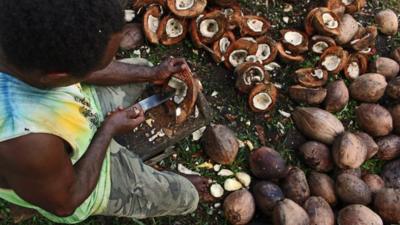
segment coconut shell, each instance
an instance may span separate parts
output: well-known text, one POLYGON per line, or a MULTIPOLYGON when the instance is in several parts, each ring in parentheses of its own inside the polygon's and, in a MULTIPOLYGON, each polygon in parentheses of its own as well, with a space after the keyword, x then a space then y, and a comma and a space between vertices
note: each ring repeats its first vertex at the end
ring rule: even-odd
POLYGON ((159 37, 160 43, 167 46, 174 45, 182 41, 186 36, 188 32, 188 24, 187 20, 181 19, 179 19, 171 15, 163 17, 163 18, 160 22, 157 32, 157 36, 159 37), (170 37, 168 36, 166 31, 167 23, 170 19, 176 19, 182 25, 183 29, 183 33, 180 35, 176 37, 170 37))
POLYGON ((354 50, 359 51, 361 51, 369 47, 371 47, 375 46, 376 39, 378 34, 378 30, 377 30, 376 26, 369 26, 366 28, 359 28, 359 30, 357 34, 354 37, 350 44, 354 50))
POLYGON ((289 199, 284 199, 283 201, 279 202, 277 206, 274 208, 273 217, 273 224, 276 225, 309 225, 310 220, 305 210, 300 206, 293 201, 289 199))
POLYGON ((400 137, 396 135, 391 135, 384 137, 380 138, 377 142, 378 147, 379 145, 379 150, 377 155, 379 159, 384 160, 392 160, 400 156, 400 137))
POLYGON ((317 105, 323 102, 327 94, 327 90, 324 88, 310 88, 304 87, 300 85, 294 85, 289 87, 289 95, 291 99, 299 103, 305 103, 311 105, 317 105))
POLYGON ((367 149, 367 160, 370 159, 375 156, 378 152, 379 148, 375 141, 374 140, 371 136, 364 132, 358 132, 354 133, 361 141, 366 147, 367 149))
POLYGON ((349 101, 349 92, 346 85, 343 80, 338 80, 333 82, 332 82, 327 85, 327 95, 325 99, 324 105, 326 110, 333 113, 338 112, 344 109, 348 103, 349 101))
POLYGON ((311 10, 310 10, 307 15, 305 19, 305 30, 306 32, 310 37, 313 33, 314 35, 315 30, 313 24, 313 22, 316 12, 319 11, 319 8, 315 8, 311 10))
POLYGON ((374 137, 379 137, 388 135, 393 129, 393 121, 391 116, 388 110, 381 106, 377 104, 365 104, 365 103, 360 105, 360 106, 356 108, 356 120, 361 129, 367 133, 374 137))
POLYGON ((220 40, 223 38, 227 38, 228 39, 230 43, 228 47, 228 49, 230 45, 234 43, 236 39, 234 34, 230 31, 226 31, 220 39, 214 42, 213 47, 213 57, 216 62, 219 63, 225 60, 224 56, 225 52, 221 52, 220 40))
POLYGON ((346 77, 350 80, 352 80, 356 79, 360 76, 366 73, 368 69, 368 59, 366 55, 359 53, 354 53, 350 55, 349 59, 344 68, 344 73, 346 77), (352 63, 356 63, 358 66, 359 71, 356 77, 350 71, 352 63))
POLYGON ((236 87, 240 92, 244 93, 248 93, 259 83, 267 83, 270 79, 270 75, 266 72, 261 64, 257 62, 247 62, 240 65, 235 69, 236 79, 236 87))
POLYGON ((165 0, 133 0, 132 3, 132 7, 134 10, 138 10, 144 7, 152 5, 159 5, 164 7, 166 4, 165 0))
POLYGON ((255 202, 253 197, 251 193, 245 189, 241 189, 243 190, 236 191, 228 195, 224 202, 223 207, 225 216, 228 221, 233 225, 244 225, 249 223, 253 217, 255 213, 255 202))
POLYGON ((304 143, 299 149, 299 151, 303 157, 304 158, 304 162, 311 168, 317 171, 322 172, 328 172, 332 170, 333 166, 333 162, 329 148, 325 144, 313 141, 311 141, 304 143))
POLYGON ((252 172, 257 178, 264 179, 278 179, 282 178, 286 176, 288 171, 285 160, 281 156, 278 152, 273 149, 266 147, 262 147, 257 149, 251 153, 249 161, 250 161, 250 168, 252 172))
POLYGON ((349 174, 342 174, 337 177, 336 182, 336 192, 341 200, 345 203, 352 204, 356 204, 367 205, 371 202, 372 198, 372 194, 368 186, 364 181, 357 177, 349 174))
POLYGON ((300 54, 308 51, 309 44, 308 37, 304 32, 293 29, 284 29, 280 31, 281 37, 282 35, 281 42, 285 49, 286 49, 297 54, 300 54), (287 32, 295 32, 301 35, 302 37, 302 42, 298 45, 294 45, 288 42, 284 37, 287 32))
POLYGON ((305 59, 306 58, 302 55, 297 55, 289 51, 284 49, 283 45, 279 42, 278 42, 276 46, 281 60, 284 62, 289 63, 300 63, 304 61, 305 59))
POLYGON ((363 142, 357 136, 352 133, 348 132, 344 132, 344 133, 338 136, 335 140, 333 144, 332 151, 333 158, 337 166, 344 169, 349 168, 358 168, 363 164, 367 157, 367 149, 363 142))
POLYGON ((310 224, 313 225, 334 225, 335 223, 335 217, 331 207, 330 206, 325 200, 321 197, 312 196, 305 202, 304 207, 310 219, 310 224))
POLYGON ((390 162, 389 162, 384 166, 382 171, 381 176, 385 182, 385 186, 388 187, 398 189, 400 189, 400 160, 395 160, 390 162))
POLYGON ((323 53, 327 48, 336 46, 336 43, 334 39, 330 37, 327 36, 315 35, 310 39, 310 45, 309 49, 311 49, 314 53, 319 54, 323 54, 323 53), (322 49, 320 51, 316 51, 315 46, 316 45, 318 45, 318 43, 323 43, 321 42, 325 43, 326 46, 322 49))
POLYGON ((291 114, 297 128, 306 136, 314 140, 319 141, 326 144, 331 144, 334 140, 337 135, 341 134, 344 130, 343 124, 332 114, 324 110, 318 108, 306 107, 299 107, 291 114))
POLYGON ((190 27, 192 39, 196 46, 201 48, 202 44, 207 45, 211 44, 219 40, 224 34, 226 30, 227 25, 227 21, 224 14, 219 10, 213 10, 209 12, 201 15, 195 19, 192 20, 190 27), (207 19, 212 19, 216 21, 218 25, 218 32, 217 32, 211 37, 206 37, 201 34, 200 28, 200 24, 207 19))
POLYGON ((381 217, 384 222, 390 224, 397 224, 400 220, 400 190, 398 189, 393 189, 385 188, 380 191, 375 195, 374 202, 374 206, 375 210, 381 217))
POLYGON ((322 73, 322 77, 317 77, 315 74, 315 70, 317 70, 318 69, 310 68, 302 68, 295 71, 295 80, 300 84, 305 87, 314 88, 323 86, 327 83, 328 79, 328 71, 324 70, 321 69, 322 73))
POLYGON ((363 176, 362 179, 368 186, 372 193, 376 193, 385 187, 385 185, 384 181, 379 175, 375 174, 367 174, 363 176))
POLYGON ((275 105, 277 99, 278 91, 276 87, 271 83, 266 84, 262 83, 258 84, 250 91, 250 92, 248 100, 248 103, 252 111, 258 113, 270 111, 275 105), (263 110, 257 109, 253 102, 253 98, 258 94, 260 94, 261 93, 267 93, 270 97, 272 101, 272 102, 267 109, 263 110))
POLYGON ((395 49, 394 49, 391 54, 391 58, 395 60, 396 62, 400 64, 400 47, 399 47, 395 49))
POLYGON ((162 12, 162 8, 161 10, 160 6, 154 5, 152 5, 148 7, 147 10, 144 15, 143 20, 143 27, 145 35, 148 41, 153 44, 159 44, 159 38, 157 35, 157 31, 155 32, 152 31, 148 23, 150 15, 151 16, 152 16, 161 20, 162 12))
POLYGON ((366 0, 354 0, 353 2, 347 5, 345 5, 346 11, 346 13, 350 13, 351 14, 361 11, 366 5, 366 0))
POLYGON ((344 69, 344 68, 347 63, 349 56, 348 52, 342 49, 344 48, 336 46, 335 46, 327 49, 324 52, 321 56, 320 63, 319 62, 320 67, 326 69, 331 74, 337 74, 344 69), (334 70, 330 71, 323 65, 323 63, 328 56, 331 56, 334 55, 340 58, 341 61, 340 62, 338 66, 334 70))
POLYGON ((245 16, 242 16, 240 23, 240 32, 242 37, 244 36, 248 36, 257 37, 266 34, 269 29, 270 29, 271 25, 269 21, 265 18, 261 16, 256 16, 249 15, 245 16), (262 27, 260 31, 256 31, 252 29, 249 25, 249 24, 251 20, 257 20, 263 23, 262 27))
POLYGON ((226 19, 227 19, 228 23, 227 29, 231 31, 232 31, 240 26, 241 18, 243 15, 242 7, 238 4, 240 3, 235 2, 234 4, 230 4, 229 6, 224 6, 222 7, 226 7, 221 9, 225 15, 226 19))
POLYGON ((350 93, 353 99, 358 100, 358 101, 372 103, 376 102, 383 97, 384 94, 387 86, 387 83, 384 76, 374 73, 369 73, 361 76, 354 80, 352 84, 350 86, 350 93))
POLYGON ((310 191, 305 174, 302 170, 296 167, 292 167, 289 171, 287 175, 284 179, 282 183, 282 189, 285 195, 285 197, 290 199, 297 203, 297 204, 302 205, 308 199, 310 195, 310 191))
POLYGON ((389 80, 395 77, 399 74, 400 68, 399 64, 394 60, 389 58, 383 57, 379 57, 378 59, 370 64, 370 68, 371 72, 378 73, 384 76, 385 76, 386 79, 389 80))
POLYGON ((166 0, 169 10, 174 14, 179 17, 186 18, 193 18, 199 16, 200 14, 204 12, 205 8, 207 5, 207 0, 196 0, 194 1, 194 5, 191 8, 183 10, 178 10, 176 6, 176 0, 166 0))
POLYGON ((253 188, 253 193, 257 207, 261 210, 264 215, 271 215, 272 213, 273 208, 278 204, 278 202, 284 199, 284 195, 282 191, 279 186, 273 183, 266 181, 259 181, 253 188))
POLYGON ((394 99, 399 100, 400 98, 400 77, 396 77, 390 81, 387 87, 386 92, 388 96, 394 99))
POLYGON ((379 29, 383 34, 390 35, 395 35, 397 34, 399 25, 398 18, 397 14, 392 10, 390 9, 385 9, 387 10, 383 10, 377 13, 375 17, 375 21, 379 29))
POLYGON ((334 180, 327 175, 322 173, 314 172, 309 173, 309 174, 307 178, 310 189, 310 192, 312 196, 319 196, 323 198, 332 206, 336 205, 337 201, 337 199, 335 191, 335 185, 334 180))
POLYGON ((266 35, 257 38, 258 48, 256 55, 259 55, 262 50, 260 49, 262 45, 268 45, 270 49, 270 55, 266 59, 262 60, 262 64, 265 65, 269 63, 270 63, 276 59, 278 52, 278 50, 276 46, 276 42, 270 37, 266 35))
POLYGON ((233 163, 236 158, 238 152, 239 146, 237 139, 233 131, 227 127, 223 125, 216 125, 212 126, 208 126, 205 131, 203 135, 202 140, 204 150, 209 157, 214 161, 221 164, 226 165, 233 163))
POLYGON ((397 134, 400 134, 400 105, 398 104, 399 105, 395 105, 390 111, 393 121, 394 132, 397 134))
POLYGON ((381 218, 377 214, 367 207, 362 205, 356 204, 352 205, 350 205, 340 210, 338 216, 337 220, 339 225, 383 225, 383 222, 381 218))
MULTIPOLYGON (((225 60, 224 62, 226 67, 231 70, 235 68, 231 63, 229 60, 232 53, 237 50, 244 50, 247 52, 247 56, 254 55, 256 54, 258 45, 256 41, 252 41, 248 39, 244 38, 240 38, 231 44, 228 48, 224 56, 225 60)), ((245 62, 244 60, 242 63, 245 62)))
POLYGON ((318 8, 320 9, 316 11, 314 15, 313 22, 314 27, 319 34, 327 36, 331 36, 335 37, 339 35, 340 33, 339 26, 340 28, 340 18, 333 12, 327 8, 318 8), (326 13, 327 13, 331 15, 339 24, 339 25, 337 28, 331 29, 327 27, 323 21, 322 16, 322 15, 326 13))
POLYGON ((349 43, 353 38, 356 34, 358 30, 359 26, 357 21, 349 14, 346 14, 341 18, 340 23, 339 30, 339 34, 340 35, 336 36, 336 40, 337 44, 342 45, 349 43))

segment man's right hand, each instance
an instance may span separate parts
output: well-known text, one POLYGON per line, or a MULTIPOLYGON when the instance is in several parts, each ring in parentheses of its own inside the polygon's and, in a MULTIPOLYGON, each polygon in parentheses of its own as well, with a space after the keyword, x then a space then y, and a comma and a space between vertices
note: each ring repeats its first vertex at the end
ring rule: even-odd
POLYGON ((109 114, 105 120, 103 124, 104 128, 109 131, 110 131, 113 136, 123 134, 130 132, 141 124, 145 119, 143 110, 139 104, 137 104, 132 106, 125 109, 123 109, 119 108, 119 109, 109 114))

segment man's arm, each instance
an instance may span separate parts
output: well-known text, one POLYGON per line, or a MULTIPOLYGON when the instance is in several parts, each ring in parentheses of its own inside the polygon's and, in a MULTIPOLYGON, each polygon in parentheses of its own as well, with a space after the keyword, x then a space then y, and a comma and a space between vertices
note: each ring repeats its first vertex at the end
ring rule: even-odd
POLYGON ((0 143, 0 173, 7 183, 8 187, 14 190, 21 198, 50 212, 58 216, 65 217, 70 215, 83 203, 96 187, 107 149, 112 137, 117 134, 126 132, 132 129, 141 123, 144 119, 143 111, 127 110, 123 110, 112 114, 104 123, 102 127, 98 130, 87 151, 75 165, 72 164, 66 152, 65 143, 61 138, 47 134, 31 134, 0 143))

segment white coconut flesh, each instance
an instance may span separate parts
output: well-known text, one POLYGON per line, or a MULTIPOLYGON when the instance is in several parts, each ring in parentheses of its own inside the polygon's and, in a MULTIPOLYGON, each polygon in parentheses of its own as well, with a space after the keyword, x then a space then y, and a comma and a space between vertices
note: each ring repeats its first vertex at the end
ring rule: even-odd
POLYGON ((226 37, 224 37, 220 39, 219 43, 220 51, 222 54, 226 53, 227 50, 231 43, 230 40, 226 37))
POLYGON ((269 58, 271 54, 271 49, 269 45, 267 44, 259 44, 258 47, 256 54, 256 55, 258 59, 258 60, 263 61, 269 58))
POLYGON ((245 72, 244 81, 245 84, 250 86, 251 85, 254 83, 256 83, 260 82, 264 80, 264 72, 261 68, 257 67, 254 67, 256 66, 248 68, 245 72))
POLYGON ((195 2, 195 0, 176 0, 175 3, 176 9, 179 10, 187 10, 193 7, 195 2))
POLYGON ((275 62, 273 62, 266 65, 264 65, 264 70, 269 71, 274 71, 275 69, 279 69, 281 66, 275 62))
POLYGON ((323 79, 324 75, 323 70, 319 69, 316 69, 312 74, 312 76, 318 78, 319 79, 323 79))
POLYGON ((322 13, 322 18, 323 22, 327 28, 332 29, 334 29, 338 28, 339 24, 337 20, 335 20, 333 16, 329 13, 324 13, 323 15, 322 13))
POLYGON ((173 18, 172 18, 167 21, 166 29, 166 33, 170 38, 174 38, 178 37, 183 34, 183 27, 181 23, 177 20, 173 18))
POLYGON ((320 42, 316 42, 313 46, 312 48, 313 52, 320 54, 322 54, 326 48, 327 49, 329 47, 328 43, 327 43, 323 41, 318 41, 320 42))
POLYGON ((248 55, 248 52, 246 50, 240 49, 238 50, 234 50, 229 56, 229 60, 230 64, 234 67, 236 67, 241 64, 245 62, 248 55))
POLYGON ((353 0, 342 0, 342 3, 347 6, 353 3, 355 1, 353 0))
POLYGON ((298 32, 288 31, 290 32, 286 32, 284 36, 285 41, 291 44, 292 45, 297 46, 301 44, 302 44, 303 40, 303 36, 299 33, 298 32))
POLYGON ((219 31, 219 27, 218 22, 214 19, 206 19, 200 22, 200 32, 203 37, 210 38, 214 37, 218 32, 219 31))
POLYGON ((159 26, 159 23, 160 21, 158 17, 155 17, 151 15, 149 15, 148 20, 148 26, 151 32, 156 33, 159 26))
POLYGON ((370 53, 372 49, 371 48, 368 48, 361 50, 360 53, 364 53, 365 54, 370 53))
POLYGON ((266 93, 265 92, 261 92, 254 96, 252 100, 253 101, 253 105, 256 109, 261 110, 267 110, 270 105, 272 104, 272 100, 270 96, 266 93))
POLYGON ((322 63, 323 66, 329 71, 335 71, 333 70, 337 69, 341 62, 341 58, 335 55, 329 55, 327 56, 326 56, 322 63))
POLYGON ((219 198, 223 196, 224 192, 224 191, 223 187, 219 184, 213 184, 212 186, 211 184, 210 191, 211 195, 216 198, 219 198))
POLYGON ((245 37, 241 38, 241 39, 255 43, 257 43, 256 39, 255 39, 251 37, 245 37))
POLYGON ((351 62, 348 67, 347 70, 348 73, 351 78, 356 79, 358 76, 359 78, 360 72, 360 68, 357 62, 351 62))
POLYGON ((175 89, 174 101, 177 105, 178 104, 182 103, 185 98, 186 97, 188 88, 186 84, 181 80, 176 78, 177 77, 173 77, 169 80, 168 85, 168 86, 174 89, 175 89))
POLYGON ((234 14, 234 10, 231 8, 227 8, 223 10, 223 15, 224 13, 225 17, 229 17, 228 18, 234 14))
POLYGON ((248 24, 249 28, 255 32, 261 32, 263 28, 264 23, 261 21, 257 19, 248 19, 247 22, 247 26, 248 24))

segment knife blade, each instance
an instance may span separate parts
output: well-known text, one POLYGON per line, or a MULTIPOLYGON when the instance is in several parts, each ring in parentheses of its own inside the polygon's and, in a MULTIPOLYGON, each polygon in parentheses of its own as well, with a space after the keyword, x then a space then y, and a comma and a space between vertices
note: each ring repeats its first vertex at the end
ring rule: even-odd
POLYGON ((175 93, 173 92, 168 92, 170 93, 157 94, 147 98, 143 100, 138 103, 142 108, 144 112, 148 111, 148 110, 158 106, 164 103, 174 96, 175 93))

